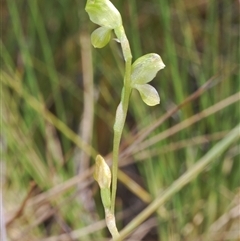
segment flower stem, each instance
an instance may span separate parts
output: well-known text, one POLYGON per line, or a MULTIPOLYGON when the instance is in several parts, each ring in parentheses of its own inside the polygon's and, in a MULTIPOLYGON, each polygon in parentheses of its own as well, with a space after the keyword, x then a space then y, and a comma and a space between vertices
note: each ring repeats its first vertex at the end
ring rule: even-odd
POLYGON ((128 40, 125 33, 123 26, 121 26, 114 29, 114 30, 117 37, 121 44, 122 49, 125 62, 125 68, 124 85, 122 91, 121 100, 116 113, 116 117, 114 125, 113 155, 112 174, 112 184, 111 209, 111 213, 114 214, 117 185, 118 158, 119 154, 119 148, 122 134, 127 114, 129 101, 132 89, 130 84, 131 72, 132 56, 128 40))

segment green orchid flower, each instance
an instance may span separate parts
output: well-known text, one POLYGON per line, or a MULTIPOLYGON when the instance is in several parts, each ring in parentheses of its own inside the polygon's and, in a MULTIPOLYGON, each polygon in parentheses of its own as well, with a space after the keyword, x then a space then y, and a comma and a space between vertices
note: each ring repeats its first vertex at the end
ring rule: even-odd
POLYGON ((88 0, 85 9, 89 16, 92 22, 96 24, 101 26, 92 33, 91 38, 92 45, 96 48, 101 48, 107 45, 110 40, 111 36, 111 31, 116 28, 122 25, 122 20, 121 16, 119 12, 112 3, 108 0, 88 0))
POLYGON ((150 53, 143 56, 139 58, 134 62, 132 66, 131 79, 131 87, 137 89, 139 92, 142 99, 146 104, 150 106, 154 106, 160 103, 160 98, 158 93, 156 89, 152 86, 148 84, 156 75, 158 71, 164 68, 165 66, 160 56, 154 53, 150 53))

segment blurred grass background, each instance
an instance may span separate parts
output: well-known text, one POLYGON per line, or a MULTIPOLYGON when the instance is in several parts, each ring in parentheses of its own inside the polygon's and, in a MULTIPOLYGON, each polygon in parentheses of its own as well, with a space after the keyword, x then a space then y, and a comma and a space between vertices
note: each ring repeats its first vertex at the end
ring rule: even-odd
MULTIPOLYGON (((105 227, 103 212, 97 185, 93 181, 91 172, 96 152, 105 155, 109 161, 111 156, 114 115, 119 102, 124 65, 118 44, 114 41, 102 49, 92 49, 89 42, 89 35, 97 26, 91 23, 84 9, 86 1, 68 1, 6 0, 1 3, 1 129, 3 201, 8 240, 43 240, 47 241, 62 240, 107 240, 109 235, 105 227)), ((160 192, 168 187, 239 123, 240 70, 239 61, 240 52, 239 43, 239 1, 174 0, 124 1, 112 1, 122 14, 124 25, 132 50, 134 60, 144 54, 152 52, 160 54, 166 66, 152 82, 161 95, 161 105, 149 108, 141 100, 138 93, 133 92, 122 144, 121 171, 117 202, 118 226, 122 228, 148 205, 160 192), (212 80, 204 93, 182 107, 162 123, 153 129, 146 138, 136 145, 138 134, 149 128, 166 113, 171 111, 210 79, 212 80), (141 190, 135 194, 129 188, 135 181, 141 190), (190 118, 195 115, 197 119, 192 124, 190 118), (133 151, 125 151, 131 145, 133 151), (170 129, 179 124, 177 130, 170 129)), ((211 166, 175 195, 140 227, 129 240, 169 240, 174 241, 187 240, 240 240, 239 227, 239 190, 239 150, 239 141, 232 144, 211 166)))

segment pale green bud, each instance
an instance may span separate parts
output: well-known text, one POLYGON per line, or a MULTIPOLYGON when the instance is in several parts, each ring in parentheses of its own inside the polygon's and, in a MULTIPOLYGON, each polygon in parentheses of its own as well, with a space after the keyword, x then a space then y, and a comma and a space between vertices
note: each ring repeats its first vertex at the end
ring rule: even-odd
POLYGON ((107 45, 110 40, 111 36, 111 29, 104 27, 100 27, 94 31, 93 32, 91 35, 91 39, 92 45, 96 48, 102 48, 107 45))
POLYGON ((121 16, 119 12, 112 3, 108 0, 88 0, 85 9, 89 16, 92 22, 99 25, 110 29, 114 29, 119 26, 122 25, 122 21, 121 16))
POLYGON ((101 189, 104 188, 104 189, 109 188, 110 188, 111 182, 111 172, 109 167, 102 156, 101 155, 97 155, 96 159, 96 163, 95 167, 94 176, 95 179, 98 183, 101 189))

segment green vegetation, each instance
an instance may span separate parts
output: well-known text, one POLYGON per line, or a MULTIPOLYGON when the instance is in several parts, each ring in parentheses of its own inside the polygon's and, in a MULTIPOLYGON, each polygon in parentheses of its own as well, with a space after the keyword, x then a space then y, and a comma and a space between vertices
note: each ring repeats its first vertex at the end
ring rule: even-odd
MULTIPOLYGON (((177 241, 208 240, 238 240, 238 217, 235 210, 239 209, 239 131, 240 69, 239 62, 240 48, 238 1, 190 1, 164 0, 132 1, 113 1, 122 16, 123 25, 131 47, 133 61, 150 52, 160 54, 167 67, 158 73, 151 83, 159 92, 161 104, 150 108, 141 101, 138 91, 133 89, 119 153, 119 185, 115 208, 118 229, 125 240, 166 240, 177 241)), ((110 235, 106 227, 98 186, 93 180, 93 167, 96 155, 100 153, 111 164, 114 116, 121 97, 122 82, 125 69, 119 42, 111 40, 104 48, 92 51, 90 35, 96 27, 89 19, 85 9, 86 1, 57 1, 7 0, 1 4, 1 20, 2 24, 1 45, 1 176, 5 217, 8 240, 52 240, 108 240, 110 235)))
POLYGON ((148 83, 156 76, 157 72, 165 67, 160 56, 154 53, 147 54, 139 58, 132 64, 132 55, 128 40, 122 22, 121 14, 109 0, 88 0, 85 8, 89 15, 91 21, 101 26, 91 34, 91 41, 94 47, 101 48, 105 46, 111 40, 111 33, 113 29, 118 41, 121 45, 123 56, 125 63, 125 71, 121 95, 121 99, 116 111, 115 121, 113 127, 114 133, 113 142, 112 165, 112 173, 104 159, 99 154, 96 158, 96 165, 94 173, 94 176, 100 187, 101 198, 104 206, 106 224, 114 240, 120 237, 116 226, 115 211, 115 204, 117 188, 117 182, 119 150, 121 138, 127 115, 130 97, 133 89, 138 90, 143 101, 150 106, 154 106, 160 103, 160 98, 156 89, 148 83))

